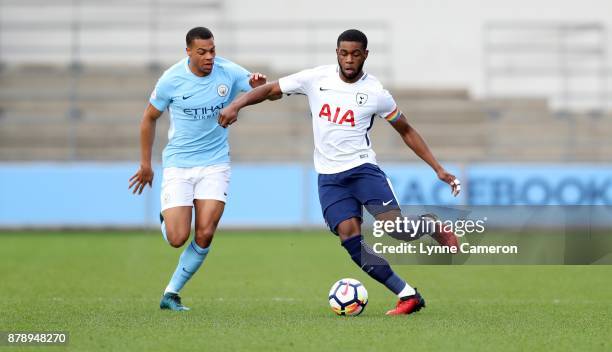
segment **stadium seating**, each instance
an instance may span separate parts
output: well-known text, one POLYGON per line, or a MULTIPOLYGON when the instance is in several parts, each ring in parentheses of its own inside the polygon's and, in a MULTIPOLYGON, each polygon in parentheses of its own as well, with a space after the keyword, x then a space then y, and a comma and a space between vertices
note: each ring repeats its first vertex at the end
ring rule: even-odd
MULTIPOLYGON (((0 71, 0 160, 134 160, 139 158, 139 122, 149 94, 161 72, 147 67, 84 67, 77 70, 54 66, 10 66, 0 71)), ((545 100, 536 98, 474 99, 463 89, 390 89, 405 114, 423 136, 440 159, 459 162, 486 161, 606 161, 612 153, 612 121, 612 116, 590 116, 587 112, 558 116, 550 110, 545 100)), ((268 102, 245 110, 239 123, 232 127, 230 136, 233 160, 245 162, 276 161, 310 162, 312 153, 312 135, 306 98, 292 97, 273 103, 268 102)), ((382 121, 376 121, 372 134, 372 139, 380 160, 393 161, 416 160, 415 155, 402 149, 398 134, 382 121)), ((158 124, 154 155, 158 158, 167 139, 168 119, 164 116, 158 124)), ((270 74, 274 79, 280 75, 270 74)))

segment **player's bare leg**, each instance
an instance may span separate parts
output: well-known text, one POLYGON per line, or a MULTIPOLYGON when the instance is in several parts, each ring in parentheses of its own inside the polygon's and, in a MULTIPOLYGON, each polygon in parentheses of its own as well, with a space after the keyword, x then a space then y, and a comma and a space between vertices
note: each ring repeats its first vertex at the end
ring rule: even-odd
MULTIPOLYGON (((180 311, 190 310, 182 305, 179 292, 201 266, 208 253, 213 236, 224 209, 224 202, 213 200, 195 200, 195 235, 193 240, 185 249, 181 255, 178 265, 165 291, 159 308, 180 311)), ((180 247, 188 240, 191 227, 191 215, 192 207, 177 207, 166 210, 163 214, 166 223, 167 238, 169 243, 174 247, 180 247)))
POLYGON ((352 237, 359 236, 361 233, 361 225, 359 219, 355 218, 351 218, 342 222, 338 225, 336 230, 341 241, 342 242, 352 237))
POLYGON ((192 214, 192 206, 179 206, 167 209, 162 212, 163 218, 162 226, 166 228, 161 230, 166 233, 164 235, 168 243, 173 247, 177 248, 182 247, 189 238, 191 230, 192 214))
POLYGON ((219 222, 224 211, 225 203, 218 200, 194 200, 196 216, 195 229, 195 242, 202 248, 208 248, 210 245, 219 222))
MULTIPOLYGON (((191 230, 192 212, 192 206, 179 206, 166 209, 162 213, 162 221, 161 228, 164 238, 173 248, 181 248, 189 238, 191 230)), ((178 294, 179 289, 172 288, 175 284, 180 273, 177 275, 180 267, 182 267, 181 262, 185 253, 184 251, 179 261, 179 265, 174 274, 162 297, 159 308, 177 311, 185 311, 190 309, 182 305, 180 296, 178 294)))
MULTIPOLYGON (((401 211, 398 209, 393 209, 391 210, 374 215, 374 218, 378 221, 385 221, 385 222, 389 221, 395 223, 397 219, 401 219, 402 217, 401 211)), ((393 231, 391 232, 386 232, 389 236, 398 240, 406 241, 406 242, 418 239, 419 238, 418 234, 414 234, 414 235, 410 232, 405 232, 407 233, 401 232, 393 231)))
POLYGON ((435 240, 442 246, 446 246, 452 248, 458 249, 459 243, 458 239, 454 232, 450 228, 448 229, 440 222, 438 216, 434 214, 426 214, 421 216, 423 218, 427 218, 434 223, 434 228, 431 237, 435 240))
POLYGON ((394 273, 389 264, 384 258, 376 254, 369 245, 366 244, 361 234, 361 228, 360 219, 354 217, 343 221, 335 228, 341 241, 342 246, 346 249, 354 262, 365 272, 371 277, 385 286, 400 298, 396 308, 387 312, 387 315, 392 315, 409 314, 418 311, 425 306, 425 301, 415 289, 413 288, 404 280, 394 273))

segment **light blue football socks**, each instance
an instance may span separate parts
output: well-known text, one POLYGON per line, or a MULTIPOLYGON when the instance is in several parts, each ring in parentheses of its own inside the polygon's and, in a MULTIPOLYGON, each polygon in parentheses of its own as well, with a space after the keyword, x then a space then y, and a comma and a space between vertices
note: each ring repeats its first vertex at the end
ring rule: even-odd
POLYGON ((169 293, 178 293, 201 266, 209 251, 210 246, 206 248, 200 248, 194 239, 184 250, 179 259, 178 265, 169 283, 164 292, 164 294, 169 293))

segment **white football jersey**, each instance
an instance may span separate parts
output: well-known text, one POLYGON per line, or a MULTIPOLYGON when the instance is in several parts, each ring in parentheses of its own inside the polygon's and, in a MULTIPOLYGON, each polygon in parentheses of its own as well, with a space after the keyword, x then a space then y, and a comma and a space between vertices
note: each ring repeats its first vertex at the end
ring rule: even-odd
POLYGON ((366 73, 356 83, 345 83, 339 76, 339 67, 335 65, 326 65, 302 71, 279 79, 279 84, 283 93, 290 94, 302 94, 307 95, 311 112, 314 137, 314 161, 316 172, 323 174, 330 174, 342 172, 366 163, 376 164, 376 156, 372 148, 369 133, 377 116, 393 121, 400 117, 400 113, 394 100, 390 94, 375 77, 366 73))

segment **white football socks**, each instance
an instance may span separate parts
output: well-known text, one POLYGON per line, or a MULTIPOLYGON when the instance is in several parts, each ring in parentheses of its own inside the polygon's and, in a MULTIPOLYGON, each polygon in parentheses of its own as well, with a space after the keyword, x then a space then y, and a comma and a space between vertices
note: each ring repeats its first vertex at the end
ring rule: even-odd
POLYGON ((401 298, 414 295, 416 294, 416 290, 408 284, 406 282, 406 285, 398 295, 399 298, 401 298))

